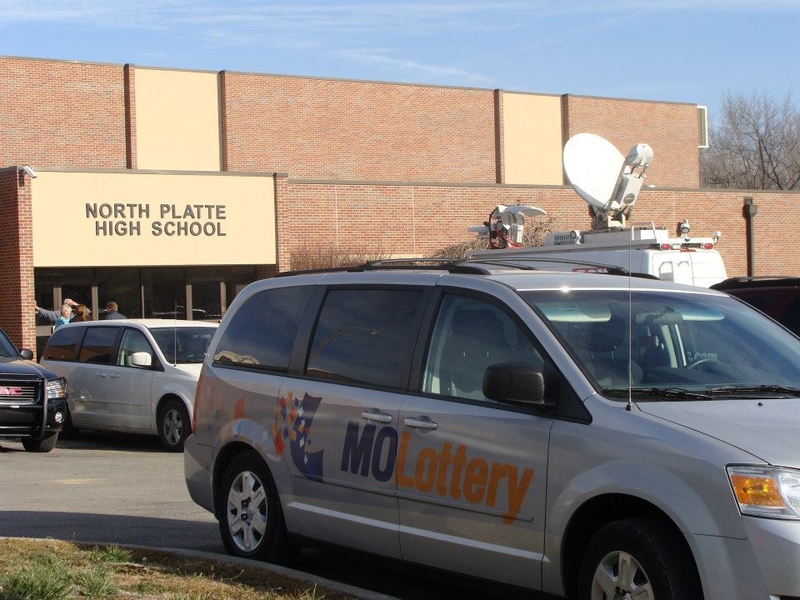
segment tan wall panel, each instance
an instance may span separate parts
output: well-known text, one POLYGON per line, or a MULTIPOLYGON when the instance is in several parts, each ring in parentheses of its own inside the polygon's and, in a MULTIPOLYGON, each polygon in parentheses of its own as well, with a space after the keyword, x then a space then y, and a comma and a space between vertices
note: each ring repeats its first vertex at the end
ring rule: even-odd
POLYGON ((220 171, 220 143, 218 82, 216 73, 190 72, 137 68, 135 81, 136 139, 137 167, 141 169, 220 171))
POLYGON ((143 173, 70 173, 42 171, 32 183, 34 267, 148 266, 274 264, 276 255, 274 181, 272 177, 249 176, 143 173))
POLYGON ((504 92, 503 97, 503 111, 504 165, 505 183, 514 184, 563 185, 563 172, 561 160, 563 144, 562 139, 561 97, 524 94, 516 94, 504 92))

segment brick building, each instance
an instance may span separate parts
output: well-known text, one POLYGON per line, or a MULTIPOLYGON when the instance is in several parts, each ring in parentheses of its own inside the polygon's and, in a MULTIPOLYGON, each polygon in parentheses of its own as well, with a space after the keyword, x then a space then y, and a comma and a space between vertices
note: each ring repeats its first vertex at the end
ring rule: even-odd
MULTIPOLYGON (((635 219, 673 228, 687 217, 697 235, 723 234, 719 246, 731 275, 745 274, 747 235, 742 209, 745 196, 757 203, 755 255, 759 273, 797 274, 797 257, 783 240, 798 224, 789 208, 798 194, 699 189, 699 144, 704 135, 697 105, 617 99, 229 72, 203 72, 0 56, 0 278, 5 299, 0 312, 0 324, 17 344, 32 348, 36 342, 35 303, 50 309, 68 296, 91 307, 96 317, 107 300, 116 300, 126 315, 219 318, 238 290, 252 280, 292 268, 292 257, 314 248, 353 254, 423 256, 452 243, 471 239, 466 227, 483 222, 496 204, 531 204, 545 209, 560 229, 589 227, 588 207, 566 183, 560 162, 564 142, 578 132, 601 134, 623 152, 640 141, 650 144, 656 155, 635 211, 635 219)), ((45 336, 50 329, 40 322, 37 333, 45 336)))

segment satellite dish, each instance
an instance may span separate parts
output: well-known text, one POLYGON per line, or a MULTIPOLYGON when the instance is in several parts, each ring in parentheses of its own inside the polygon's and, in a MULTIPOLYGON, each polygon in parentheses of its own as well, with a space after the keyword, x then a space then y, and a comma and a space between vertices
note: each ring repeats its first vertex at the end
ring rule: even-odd
POLYGON ((580 133, 570 138, 566 144, 563 153, 563 161, 566 174, 575 191, 588 203, 595 208, 603 208, 611 198, 614 191, 626 158, 607 140, 597 135, 589 133, 580 133))
POLYGON ((653 159, 652 149, 646 144, 638 144, 632 147, 627 156, 623 156, 611 143, 599 136, 588 133, 574 135, 565 145, 563 154, 564 170, 575 191, 591 206, 594 216, 593 229, 622 228, 630 216, 637 197, 643 183, 646 171, 653 159))

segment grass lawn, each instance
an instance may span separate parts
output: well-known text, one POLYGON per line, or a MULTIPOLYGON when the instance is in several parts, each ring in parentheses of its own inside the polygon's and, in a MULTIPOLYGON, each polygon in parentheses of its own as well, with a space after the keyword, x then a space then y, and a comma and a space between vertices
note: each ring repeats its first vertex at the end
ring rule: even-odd
POLYGON ((8 538, 0 540, 0 600, 71 600, 75 599, 184 600, 344 600, 352 597, 262 569, 213 561, 205 558, 183 557, 164 552, 107 546, 86 545, 63 541, 8 538))

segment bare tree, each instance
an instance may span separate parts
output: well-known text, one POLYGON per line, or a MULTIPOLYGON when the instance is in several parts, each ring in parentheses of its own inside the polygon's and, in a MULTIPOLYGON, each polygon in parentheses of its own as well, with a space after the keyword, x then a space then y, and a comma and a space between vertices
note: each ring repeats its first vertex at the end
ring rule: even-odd
POLYGON ((700 157, 702 186, 709 187, 784 190, 800 189, 800 113, 793 103, 791 92, 782 101, 778 101, 763 93, 754 93, 748 97, 742 94, 728 94, 723 97, 720 115, 709 125, 709 148, 703 150, 700 157))

